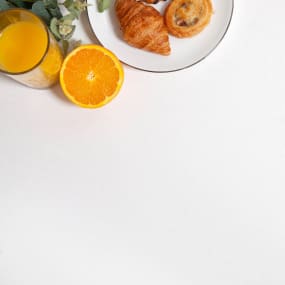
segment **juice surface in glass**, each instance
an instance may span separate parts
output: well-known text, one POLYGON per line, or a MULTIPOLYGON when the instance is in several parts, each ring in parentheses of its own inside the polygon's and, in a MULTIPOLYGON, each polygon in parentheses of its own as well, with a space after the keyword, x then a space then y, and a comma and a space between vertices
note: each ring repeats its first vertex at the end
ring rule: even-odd
POLYGON ((48 87, 57 82, 63 58, 61 51, 56 41, 41 20, 35 14, 23 9, 12 9, 0 12, 0 71, 5 74, 31 87, 40 88, 48 87))
POLYGON ((0 38, 0 64, 3 68, 9 72, 17 73, 18 72, 23 72, 32 68, 40 61, 47 47, 48 41, 47 33, 38 25, 34 23, 25 21, 21 21, 10 25, 5 28, 2 32, 0 38), (34 35, 28 41, 26 36, 30 34, 34 35))

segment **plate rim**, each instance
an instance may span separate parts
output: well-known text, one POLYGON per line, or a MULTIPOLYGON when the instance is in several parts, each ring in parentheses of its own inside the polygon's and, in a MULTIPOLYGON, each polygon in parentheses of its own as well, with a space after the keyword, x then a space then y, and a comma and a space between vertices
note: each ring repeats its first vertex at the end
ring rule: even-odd
MULTIPOLYGON (((141 71, 153 73, 166 73, 175 72, 187 69, 191 67, 196 65, 205 59, 216 50, 216 49, 221 43, 225 37, 231 24, 233 16, 234 10, 234 0, 230 0, 232 5, 232 7, 229 20, 226 27, 224 32, 220 38, 210 51, 204 55, 204 56, 192 63, 183 67, 169 70, 150 70, 138 67, 128 63, 122 60, 118 57, 121 63, 122 63, 130 67, 141 71)), ((86 11, 87 13, 87 19, 92 32, 101 46, 105 47, 97 36, 96 33, 93 28, 90 20, 89 9, 91 9, 91 5, 88 5, 86 11)), ((87 0, 87 2, 92 0, 87 0)), ((96 0, 93 1, 96 3, 96 0)))

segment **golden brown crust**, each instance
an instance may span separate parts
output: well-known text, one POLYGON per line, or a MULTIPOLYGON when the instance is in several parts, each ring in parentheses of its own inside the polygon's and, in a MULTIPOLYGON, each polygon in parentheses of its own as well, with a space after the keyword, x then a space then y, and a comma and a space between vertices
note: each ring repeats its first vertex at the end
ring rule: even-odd
POLYGON ((164 19, 156 9, 151 6, 146 5, 141 2, 137 2, 136 0, 116 0, 115 5, 115 9, 117 17, 118 18, 123 35, 124 40, 129 44, 135 47, 164 55, 170 55, 170 49, 168 33, 167 29, 164 23, 164 19))
POLYGON ((156 4, 161 1, 167 1, 165 0, 141 0, 144 2, 150 4, 156 4))
POLYGON ((192 37, 200 32, 209 24, 213 11, 211 0, 173 0, 167 7, 165 13, 165 22, 169 32, 173 35, 181 38, 188 37, 192 37))

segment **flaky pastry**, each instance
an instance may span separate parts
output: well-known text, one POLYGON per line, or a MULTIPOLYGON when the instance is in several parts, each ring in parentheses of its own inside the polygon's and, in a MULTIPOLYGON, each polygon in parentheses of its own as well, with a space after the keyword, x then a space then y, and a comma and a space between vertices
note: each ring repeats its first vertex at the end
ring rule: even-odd
POLYGON ((144 2, 150 4, 156 4, 161 1, 167 1, 165 0, 141 0, 144 2))
POLYGON ((177 37, 183 38, 187 37, 191 37, 197 34, 203 30, 207 26, 210 21, 213 11, 211 0, 172 0, 168 5, 165 12, 165 22, 168 29, 169 33, 177 37))
POLYGON ((164 23, 164 19, 158 11, 154 8, 141 2, 134 0, 116 0, 115 5, 115 9, 117 17, 119 21, 123 36, 124 40, 129 44, 135 47, 163 55, 169 55, 170 51, 169 38, 167 29, 164 23))

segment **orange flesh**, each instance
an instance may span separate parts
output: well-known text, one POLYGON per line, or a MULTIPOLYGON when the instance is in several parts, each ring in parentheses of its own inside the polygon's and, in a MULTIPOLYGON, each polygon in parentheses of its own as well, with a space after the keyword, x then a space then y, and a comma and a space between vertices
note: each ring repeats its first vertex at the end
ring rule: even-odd
POLYGON ((95 49, 83 49, 78 51, 75 55, 68 60, 65 66, 63 77, 64 82, 67 92, 77 101, 87 105, 89 104, 96 105, 104 101, 107 97, 112 96, 117 88, 117 85, 120 79, 118 68, 110 57, 95 49))

